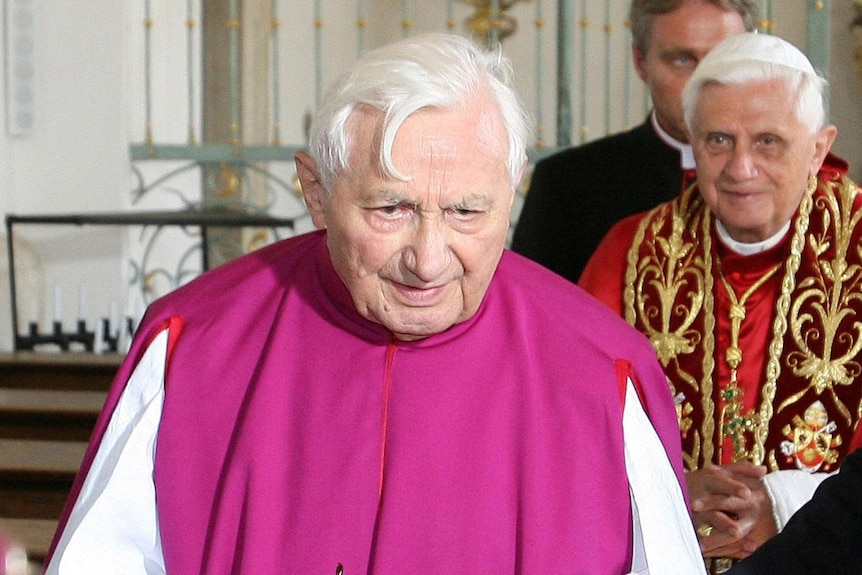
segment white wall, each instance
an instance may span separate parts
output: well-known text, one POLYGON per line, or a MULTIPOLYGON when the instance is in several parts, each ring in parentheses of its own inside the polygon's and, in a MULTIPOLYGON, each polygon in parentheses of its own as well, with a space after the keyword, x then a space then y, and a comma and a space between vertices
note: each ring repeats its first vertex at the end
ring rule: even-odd
MULTIPOLYGON (((24 135, 10 136, 5 123, 0 134, 0 207, 4 214, 28 215, 119 210, 126 205, 130 180, 124 111, 125 17, 121 4, 113 0, 89 0, 85 2, 47 0, 32 2, 34 46, 34 121, 32 129, 24 135)), ((16 266, 18 282, 42 289, 42 293, 19 292, 19 311, 23 322, 34 320, 35 301, 41 301, 40 320, 50 320, 52 312, 45 296, 55 282, 62 285, 65 293, 64 320, 71 323, 77 314, 78 285, 88 284, 88 306, 94 316, 121 294, 121 266, 119 232, 102 229, 83 235, 75 228, 59 227, 51 229, 15 226, 15 241, 20 243, 22 260, 37 262, 41 269, 30 268, 22 262, 16 266)), ((10 312, 6 253, 4 241, 0 301, 0 349, 11 349, 10 312)), ((5 76, 0 96, 5 111, 7 80, 5 76)))
POLYGON ((854 16, 854 1, 832 1, 832 13, 831 63, 829 76, 830 88, 830 121, 838 127, 838 134, 833 150, 850 162, 852 176, 857 182, 862 181, 862 121, 862 79, 857 72, 857 67, 854 57, 853 35, 849 26, 854 16))

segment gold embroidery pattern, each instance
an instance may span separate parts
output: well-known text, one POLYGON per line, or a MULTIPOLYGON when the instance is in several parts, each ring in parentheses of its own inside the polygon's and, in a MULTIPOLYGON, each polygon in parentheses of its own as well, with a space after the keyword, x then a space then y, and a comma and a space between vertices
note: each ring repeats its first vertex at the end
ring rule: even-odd
MULTIPOLYGON (((703 373, 701 402, 704 416, 701 428, 704 439, 703 456, 703 462, 712 462, 715 449, 715 445, 712 439, 715 433, 716 424, 715 413, 715 404, 713 400, 713 386, 712 382, 715 365, 716 350, 715 345, 716 320, 715 316, 714 291, 714 282, 712 254, 712 239, 711 232, 712 218, 711 213, 708 209, 704 209, 705 214, 702 221, 701 237, 704 248, 704 269, 711 271, 705 274, 704 323, 704 356, 702 360, 703 373)), ((696 468, 704 467, 701 465, 696 468)))
MULTIPOLYGON (((817 185, 817 179, 812 177, 802 198, 790 245, 790 252, 776 305, 776 314, 773 322, 772 339, 768 347, 768 355, 766 365, 766 378, 761 391, 762 401, 758 415, 758 423, 753 430, 753 442, 749 459, 756 464, 763 464, 766 455, 765 446, 769 431, 769 426, 774 413, 774 399, 777 393, 777 382, 781 372, 780 358, 784 348, 784 337, 788 324, 787 320, 791 303, 791 298, 796 282, 795 277, 801 263, 805 239, 809 224, 809 218, 813 204, 812 197, 817 185)), ((770 470, 778 470, 778 465, 773 452, 769 461, 770 470)))
POLYGON ((800 292, 792 307, 789 318, 791 334, 798 349, 788 354, 787 362, 795 374, 809 380, 809 386, 788 398, 777 408, 778 412, 795 403, 811 389, 819 396, 828 390, 836 407, 849 426, 854 417, 835 391, 835 385, 850 386, 862 373, 862 367, 855 359, 862 349, 862 321, 854 320, 855 312, 851 304, 862 301, 862 266, 848 263, 848 250, 854 248, 859 252, 860 246, 852 246, 853 233, 862 217, 862 211, 851 209, 860 189, 847 179, 840 184, 844 188, 838 193, 827 192, 816 199, 817 214, 822 220, 822 234, 809 237, 808 247, 816 257, 814 273, 799 284, 800 292))
POLYGON ((703 407, 706 414, 701 427, 691 438, 692 452, 684 455, 686 468, 699 469, 700 450, 703 446, 705 461, 710 461, 713 451, 712 442, 702 438, 711 438, 715 428, 714 407, 711 397, 714 342, 712 308, 712 276, 706 272, 711 258, 699 256, 697 248, 698 240, 685 241, 686 226, 694 227, 689 233, 696 238, 702 237, 709 249, 709 218, 701 217, 705 211, 698 193, 692 187, 677 201, 660 207, 643 221, 635 236, 633 249, 629 251, 623 298, 627 321, 634 326, 640 317, 643 332, 650 340, 663 367, 674 372, 676 377, 669 380, 671 391, 677 399, 677 409, 680 428, 686 435, 691 431, 692 421, 686 416, 694 409, 686 399, 687 394, 678 390, 671 380, 681 382, 704 398, 703 407), (704 372, 700 380, 680 367, 679 356, 693 353, 699 345, 706 350, 703 366, 704 372), (656 241, 648 243, 648 254, 640 258, 637 248, 647 235, 656 241), (702 331, 693 326, 702 312, 706 312, 707 328, 702 331), (661 234, 662 222, 666 222, 668 209, 670 213, 671 230, 668 237, 661 234), (686 294, 686 300, 676 301, 680 293, 686 294), (701 214, 693 219, 692 214, 701 214))
MULTIPOLYGON (((696 254, 693 243, 685 243, 682 239, 685 218, 680 217, 680 212, 688 212, 692 203, 684 202, 677 208, 673 203, 672 231, 669 237, 656 237, 656 241, 650 244, 650 254, 637 262, 636 283, 632 283, 634 304, 640 317, 656 320, 645 324, 645 333, 653 344, 660 362, 665 367, 680 354, 691 353, 700 342, 701 334, 691 327, 702 307, 704 276, 703 262, 696 254), (688 304, 681 303, 675 304, 676 296, 684 286, 692 295, 688 304), (649 284, 658 296, 658 301, 654 301, 644 292, 644 284, 649 284)), ((653 223, 652 235, 657 234, 661 219, 653 223)), ((697 383, 689 378, 689 382, 698 390, 697 383)))
MULTIPOLYGON (((685 395, 681 393, 674 394, 673 393, 678 424, 680 430, 683 438, 686 437, 693 424, 693 421, 690 416, 693 410, 690 402, 686 401, 685 395)), ((672 383, 668 382, 673 392, 674 387, 672 383)))

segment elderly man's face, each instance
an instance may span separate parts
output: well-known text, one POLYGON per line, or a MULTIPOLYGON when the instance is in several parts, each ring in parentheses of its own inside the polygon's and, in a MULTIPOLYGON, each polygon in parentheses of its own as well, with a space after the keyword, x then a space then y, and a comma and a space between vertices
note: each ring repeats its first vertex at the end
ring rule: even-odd
POLYGON ((649 45, 645 54, 633 48, 633 56, 636 70, 649 89, 658 122, 665 131, 679 141, 689 141, 682 110, 681 93, 685 83, 701 59, 715 46, 729 36, 745 32, 745 25, 741 15, 734 11, 725 10, 715 4, 701 0, 697 0, 684 3, 671 12, 656 16, 653 22, 649 45))
POLYGON ((814 135, 797 117, 796 106, 798 90, 781 79, 739 85, 709 84, 702 89, 693 118, 692 135, 701 195, 734 239, 741 242, 752 243, 771 238, 792 218, 806 189, 808 178, 817 173, 834 139, 835 126, 826 126, 814 135))
POLYGON ((327 228, 329 247, 335 268, 348 289, 359 312, 368 319, 389 328, 399 339, 414 340, 440 332, 473 316, 481 302, 501 256, 507 234, 513 191, 506 164, 508 140, 496 105, 485 97, 472 100, 466 108, 453 111, 424 110, 406 119, 395 138, 392 157, 395 168, 410 181, 402 181, 383 175, 379 166, 378 152, 380 113, 367 108, 358 108, 348 124, 353 143, 349 169, 335 183, 331 195, 321 194, 319 203, 312 198, 309 205, 317 226, 327 228))

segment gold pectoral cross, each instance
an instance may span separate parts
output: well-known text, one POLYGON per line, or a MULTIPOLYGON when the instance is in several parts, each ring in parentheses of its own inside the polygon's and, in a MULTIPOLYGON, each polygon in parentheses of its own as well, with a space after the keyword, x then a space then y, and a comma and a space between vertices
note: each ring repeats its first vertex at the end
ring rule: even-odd
POLYGON ((723 438, 731 438, 733 449, 733 461, 739 461, 748 458, 750 454, 746 446, 746 439, 745 434, 754 430, 757 422, 757 416, 752 409, 744 413, 742 400, 743 392, 738 386, 736 370, 732 369, 730 384, 721 392, 725 403, 721 411, 721 428, 722 440, 719 449, 719 462, 722 458, 723 438))
POLYGON ((781 265, 775 265, 749 287, 739 298, 724 275, 719 260, 717 270, 731 303, 729 313, 731 340, 725 354, 725 360, 730 369, 730 382, 722 392, 722 398, 725 403, 721 411, 721 441, 719 447, 719 461, 723 460, 723 448, 724 438, 731 438, 733 446, 733 460, 738 461, 748 458, 750 454, 746 446, 745 434, 754 430, 757 424, 757 416, 753 409, 743 413, 744 406, 742 400, 743 392, 738 383, 738 366, 742 363, 743 354, 739 344, 740 328, 746 316, 745 305, 752 294, 774 276, 781 265))

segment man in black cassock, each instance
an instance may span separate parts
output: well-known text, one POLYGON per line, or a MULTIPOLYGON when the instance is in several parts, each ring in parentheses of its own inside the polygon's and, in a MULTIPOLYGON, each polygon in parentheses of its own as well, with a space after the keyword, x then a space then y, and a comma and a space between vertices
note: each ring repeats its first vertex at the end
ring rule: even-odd
POLYGON ((654 109, 644 123, 634 129, 559 152, 539 162, 534 171, 526 200, 513 237, 512 249, 536 261, 572 281, 577 281, 587 261, 604 235, 614 223, 627 216, 644 211, 675 197, 694 180, 694 159, 685 129, 680 98, 683 85, 701 58, 713 47, 729 35, 753 30, 756 20, 755 0, 683 0, 633 0, 630 10, 633 58, 636 71, 649 89, 654 109))

